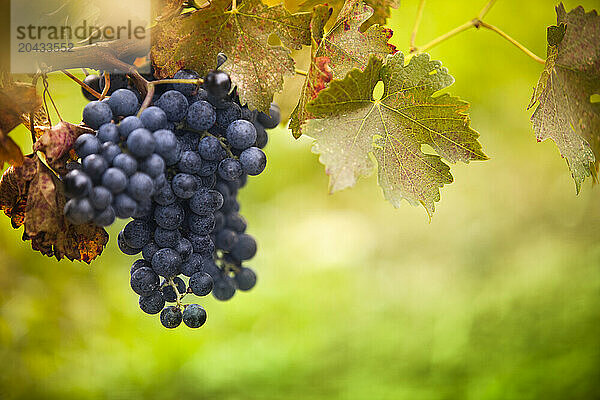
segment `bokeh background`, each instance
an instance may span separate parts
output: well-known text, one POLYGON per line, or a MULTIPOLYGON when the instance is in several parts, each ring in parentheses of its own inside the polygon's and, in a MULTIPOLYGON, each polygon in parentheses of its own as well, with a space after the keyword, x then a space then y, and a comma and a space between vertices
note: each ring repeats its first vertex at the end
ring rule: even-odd
MULTIPOLYGON (((207 324, 199 330, 162 328, 157 317, 143 314, 129 285, 129 268, 134 258, 118 253, 115 237, 122 224, 110 228, 111 240, 102 257, 90 266, 46 258, 32 251, 3 215, 0 221, 0 399, 413 399, 600 399, 600 192, 587 181, 578 197, 564 161, 552 142, 536 143, 526 108, 542 67, 492 32, 470 30, 430 50, 433 58, 442 60, 457 80, 449 91, 471 102, 471 118, 491 161, 453 166, 454 184, 442 189, 442 201, 430 223, 424 209, 405 204, 397 210, 385 202, 374 178, 363 180, 354 189, 328 196, 327 179, 307 137, 296 141, 283 126, 271 133, 268 171, 251 182, 241 196, 242 211, 259 243, 259 253, 251 263, 260 275, 257 287, 222 304, 211 297, 201 301, 209 315, 207 324)), ((540 55, 545 56, 545 26, 555 23, 553 1, 499 1, 486 18, 540 55)), ((476 15, 485 1, 453 1, 429 0, 416 43, 422 44, 476 15)), ((65 119, 77 123, 85 103, 77 86, 59 76, 51 77, 51 89, 65 119)), ((416 11, 416 0, 404 0, 389 22, 395 33, 392 42, 406 51, 416 11)), ((600 6, 598 1, 565 1, 567 10, 581 3, 587 9, 600 6)), ((27 147, 27 134, 11 134, 27 147)))

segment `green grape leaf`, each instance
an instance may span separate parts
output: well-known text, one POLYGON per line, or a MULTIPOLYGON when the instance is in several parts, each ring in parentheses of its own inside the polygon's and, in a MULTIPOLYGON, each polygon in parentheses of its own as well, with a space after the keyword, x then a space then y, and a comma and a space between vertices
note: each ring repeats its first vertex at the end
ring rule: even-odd
POLYGON ((315 7, 311 24, 312 51, 311 64, 297 105, 291 116, 290 125, 293 135, 297 138, 302 135, 302 127, 305 121, 312 117, 306 108, 307 103, 316 97, 320 91, 326 87, 331 79, 341 79, 353 68, 363 69, 372 55, 382 60, 386 55, 395 53, 396 48, 388 42, 392 35, 392 30, 375 25, 370 27, 363 33, 359 29, 364 22, 370 18, 374 10, 361 0, 347 0, 330 30, 324 33, 325 24, 330 14, 329 8, 322 6, 315 7))
POLYGON ((281 5, 268 7, 259 0, 246 0, 235 10, 230 10, 231 0, 215 0, 207 7, 158 24, 153 39, 151 53, 156 72, 159 77, 171 76, 182 67, 194 69, 202 75, 215 68, 218 53, 223 52, 228 58, 221 68, 229 74, 238 91, 242 104, 247 103, 249 107, 268 112, 274 93, 282 90, 284 76, 295 74, 295 65, 288 49, 300 49, 302 45, 310 45, 310 13, 291 14, 281 5), (284 46, 273 46, 268 43, 269 35, 276 34, 284 46))
POLYGON ((595 182, 600 161, 600 103, 592 101, 592 95, 600 95, 600 16, 594 11, 586 13, 581 6, 567 13, 563 5, 559 4, 556 8, 557 14, 557 25, 548 27, 548 53, 545 66, 534 92, 529 108, 538 104, 531 118, 538 142, 551 138, 556 144, 569 167, 576 186, 577 194, 585 178, 591 176, 595 182))
POLYGON ((430 216, 434 213, 434 203, 440 200, 439 188, 453 181, 449 166, 442 159, 452 162, 488 159, 477 139, 480 135, 469 126, 469 118, 465 113, 469 104, 448 94, 434 95, 455 81, 439 61, 431 61, 426 53, 415 56, 405 65, 403 53, 398 52, 386 58, 385 64, 376 57, 371 57, 364 71, 352 69, 343 80, 333 80, 306 108, 316 117, 306 122, 306 134, 315 139, 314 149, 330 176, 330 191, 334 192, 354 185, 358 178, 370 175, 374 169, 373 157, 378 166, 378 180, 386 198, 397 208, 403 198, 414 204, 422 204, 430 216), (373 98, 373 91, 380 80, 384 86, 383 97, 377 100, 373 98), (438 155, 426 153, 422 145, 427 145, 438 155))
POLYGON ((12 166, 5 171, 0 180, 0 208, 10 218, 14 229, 24 226, 23 240, 31 241, 32 248, 48 256, 53 256, 60 260, 65 257, 71 260, 77 260, 89 263, 101 254, 108 240, 108 235, 105 230, 91 223, 80 225, 73 225, 62 215, 66 200, 62 187, 62 183, 54 173, 35 155, 31 155, 24 158, 24 162, 19 166, 12 166))
MULTIPOLYGON (((400 0, 365 0, 366 5, 367 5, 373 9, 373 15, 366 20, 362 25, 363 29, 375 24, 381 25, 385 25, 391 14, 391 9, 397 9, 400 5, 400 0)), ((309 10, 313 7, 323 3, 321 0, 308 0, 296 7, 292 4, 290 9, 309 10)), ((344 5, 344 0, 336 0, 327 2, 327 5, 332 7, 334 11, 334 16, 337 16, 344 5)), ((290 1, 286 1, 285 3, 287 7, 289 3, 294 3, 290 1)))

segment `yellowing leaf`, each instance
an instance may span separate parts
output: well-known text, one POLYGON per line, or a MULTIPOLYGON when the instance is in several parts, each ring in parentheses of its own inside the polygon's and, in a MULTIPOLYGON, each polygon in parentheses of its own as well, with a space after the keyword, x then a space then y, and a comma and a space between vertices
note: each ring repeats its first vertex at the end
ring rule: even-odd
POLYGON ((531 118, 538 142, 550 138, 555 142, 568 164, 578 192, 586 177, 592 176, 596 181, 600 157, 600 103, 593 103, 590 96, 600 94, 600 18, 595 11, 586 13, 581 6, 567 13, 561 3, 557 8, 557 25, 548 28, 548 54, 544 70, 536 87, 530 107, 538 103, 531 118))
POLYGON ((363 34, 358 28, 372 15, 373 10, 361 0, 347 0, 336 21, 328 32, 324 33, 325 24, 330 14, 330 10, 324 6, 315 7, 311 24, 312 46, 312 61, 296 108, 293 112, 290 121, 290 128, 295 138, 301 137, 302 131, 302 124, 312 116, 306 111, 306 104, 317 96, 320 90, 326 87, 331 79, 341 79, 353 68, 363 69, 372 55, 382 60, 387 55, 395 52, 396 48, 388 42, 392 35, 392 30, 378 26, 371 26, 363 34))
POLYGON ((268 45, 268 39, 271 34, 276 34, 284 45, 295 50, 310 44, 309 24, 311 17, 310 13, 291 14, 281 5, 268 7, 258 0, 246 0, 235 10, 231 10, 231 0, 215 0, 207 7, 158 24, 156 33, 153 33, 152 57, 156 72, 161 77, 171 76, 182 67, 191 68, 203 74, 216 67, 218 53, 223 52, 228 58, 221 68, 230 74, 233 83, 237 86, 241 101, 256 109, 267 112, 275 93, 282 90, 284 74, 295 74, 294 61, 290 56, 290 52, 286 47, 268 45))
POLYGON ((431 61, 427 54, 416 55, 404 66, 404 55, 399 52, 392 56, 387 56, 385 65, 376 57, 371 57, 364 71, 354 69, 342 80, 335 80, 306 107, 317 119, 308 120, 305 133, 315 139, 314 149, 330 176, 330 191, 337 191, 354 185, 359 177, 371 175, 373 168, 372 156, 377 161, 379 182, 385 196, 397 208, 403 198, 414 204, 423 204, 430 216, 434 211, 434 203, 440 200, 439 188, 453 181, 448 165, 441 159, 451 162, 487 159, 477 139, 479 134, 469 126, 469 119, 465 112, 469 104, 447 94, 432 96, 437 92, 453 83, 453 79, 439 61, 431 61), (373 99, 373 90, 380 80, 384 85, 384 94, 380 100, 373 99), (425 153, 423 144, 432 147, 437 155, 425 153))
POLYGON ((66 201, 60 181, 52 171, 36 156, 28 156, 21 166, 12 166, 5 171, 0 181, 0 207, 11 219, 14 229, 24 225, 23 240, 31 240, 33 249, 39 251, 46 256, 53 256, 60 260, 65 257, 71 260, 77 260, 89 263, 101 253, 108 240, 108 235, 105 230, 92 224, 78 225, 73 225, 66 220, 63 214, 63 209, 66 201))
POLYGON ((20 165, 23 161, 23 156, 21 151, 17 144, 7 134, 21 123, 23 114, 29 113, 34 111, 41 106, 41 101, 37 95, 35 87, 32 85, 20 82, 8 82, 7 84, 3 84, 0 88, 0 167, 6 162, 15 165, 20 165))

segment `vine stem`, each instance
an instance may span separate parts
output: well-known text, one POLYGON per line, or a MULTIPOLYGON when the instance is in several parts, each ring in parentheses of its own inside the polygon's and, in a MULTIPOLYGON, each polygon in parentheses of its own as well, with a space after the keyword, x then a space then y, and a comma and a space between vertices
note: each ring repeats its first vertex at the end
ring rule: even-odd
POLYGON ((484 18, 484 17, 489 11, 493 6, 497 0, 489 0, 487 4, 484 6, 480 12, 477 17, 480 20, 484 18))
POLYGON ((295 72, 297 75, 306 76, 308 75, 308 72, 304 70, 299 69, 295 69, 295 72))
POLYGON ((410 47, 411 51, 415 47, 415 43, 416 37, 420 24, 423 14, 423 12, 425 4, 425 0, 420 0, 418 7, 414 25, 411 35, 410 40, 410 47))
POLYGON ((411 54, 424 52, 454 36, 473 27, 478 29, 482 27, 496 33, 514 45, 535 61, 539 63, 545 64, 545 60, 537 55, 510 36, 495 26, 482 21, 482 19, 490 10, 497 0, 489 0, 479 13, 478 16, 468 21, 446 33, 434 39, 422 46, 418 47, 411 46, 409 53, 411 54))
POLYGON ((545 64, 545 60, 538 56, 507 34, 498 28, 493 25, 486 23, 482 21, 479 21, 481 27, 488 29, 498 34, 505 39, 514 45, 538 63, 545 64))

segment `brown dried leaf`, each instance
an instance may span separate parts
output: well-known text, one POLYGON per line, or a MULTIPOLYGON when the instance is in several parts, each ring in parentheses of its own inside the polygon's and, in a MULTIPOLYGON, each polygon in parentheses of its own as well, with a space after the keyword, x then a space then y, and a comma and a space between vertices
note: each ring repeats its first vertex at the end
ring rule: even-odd
POLYGON ((21 167, 12 166, 5 172, 0 180, 0 207, 13 221, 13 227, 17 228, 24 224, 23 240, 31 240, 33 249, 39 251, 46 256, 54 256, 59 260, 66 257, 71 260, 77 260, 89 263, 101 253, 108 240, 108 235, 105 230, 92 224, 88 224, 76 226, 68 222, 63 215, 63 209, 66 201, 60 181, 56 176, 36 155, 27 157, 21 167))
POLYGON ((67 161, 71 160, 70 152, 76 139, 81 135, 85 133, 93 133, 92 129, 80 125, 76 125, 62 121, 52 127, 36 127, 36 133, 39 129, 41 133, 38 140, 34 145, 34 151, 40 151, 44 153, 50 167, 57 171, 61 171, 67 161))

